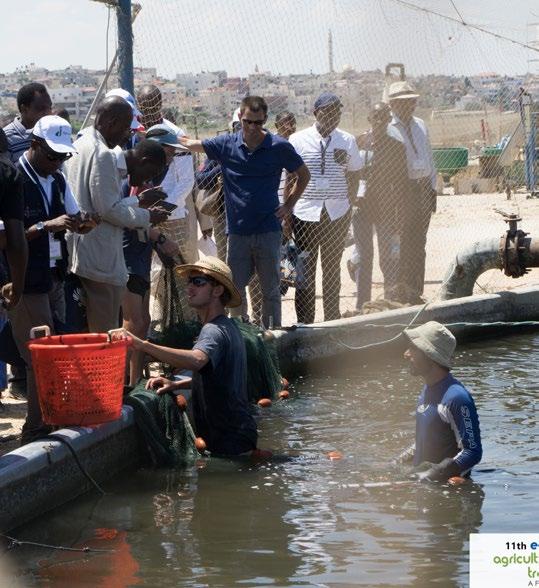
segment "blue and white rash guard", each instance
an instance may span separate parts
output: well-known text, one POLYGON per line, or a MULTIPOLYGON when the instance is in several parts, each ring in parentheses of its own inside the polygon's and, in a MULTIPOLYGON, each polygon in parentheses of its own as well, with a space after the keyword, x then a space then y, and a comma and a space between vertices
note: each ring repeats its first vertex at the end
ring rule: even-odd
POLYGON ((416 414, 416 439, 413 465, 418 465, 423 462, 429 462, 437 464, 450 457, 456 465, 461 470, 460 475, 466 475, 482 458, 482 449, 478 416, 473 398, 463 385, 449 373, 444 379, 431 386, 425 385, 418 399, 416 414))

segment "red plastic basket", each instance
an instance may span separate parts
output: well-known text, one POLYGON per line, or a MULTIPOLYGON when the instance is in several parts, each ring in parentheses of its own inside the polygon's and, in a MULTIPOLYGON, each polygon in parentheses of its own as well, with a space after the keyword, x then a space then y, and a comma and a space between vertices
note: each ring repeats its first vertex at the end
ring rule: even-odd
MULTIPOLYGON (((127 348, 131 343, 131 338, 126 337, 121 330, 121 337, 116 339, 112 331, 107 334, 78 334, 54 336, 47 336, 32 340, 28 344, 31 353, 39 400, 44 423, 52 425, 72 425, 82 426, 93 425, 118 419, 121 415, 127 348)), ((44 327, 32 329, 32 333, 36 332, 44 327)))

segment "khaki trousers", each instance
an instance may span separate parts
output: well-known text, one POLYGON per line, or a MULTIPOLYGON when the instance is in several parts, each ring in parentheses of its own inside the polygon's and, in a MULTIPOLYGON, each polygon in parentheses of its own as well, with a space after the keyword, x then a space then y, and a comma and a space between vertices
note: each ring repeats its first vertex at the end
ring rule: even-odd
POLYGON ((108 284, 94 281, 80 276, 80 280, 86 294, 86 305, 87 319, 89 332, 100 333, 105 333, 120 326, 119 319, 120 308, 125 287, 108 284))

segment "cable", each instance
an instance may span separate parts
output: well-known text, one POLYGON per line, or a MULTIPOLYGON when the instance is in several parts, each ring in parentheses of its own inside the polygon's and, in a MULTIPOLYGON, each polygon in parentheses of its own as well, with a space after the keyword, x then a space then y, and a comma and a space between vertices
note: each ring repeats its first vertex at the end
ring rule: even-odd
POLYGON ((66 446, 74 457, 76 463, 80 470, 83 474, 102 495, 106 495, 107 494, 100 486, 96 481, 88 472, 84 467, 80 461, 78 456, 75 450, 69 441, 65 438, 56 434, 52 433, 48 435, 35 440, 36 441, 58 441, 66 446))
POLYGON ((477 25, 471 24, 457 19, 426 8, 421 7, 404 0, 388 0, 390 1, 404 6, 411 9, 437 16, 441 18, 476 30, 502 40, 507 41, 519 46, 539 53, 539 48, 516 40, 494 32, 477 25))
POLYGON ((88 547, 79 548, 75 548, 60 546, 51 545, 37 542, 16 539, 16 538, 4 534, 0 534, 0 536, 10 541, 10 545, 7 550, 20 546, 25 545, 29 545, 46 548, 64 551, 76 552, 91 553, 110 553, 116 550, 102 549, 96 549, 88 547))
POLYGON ((452 5, 455 11, 460 18, 462 22, 463 25, 467 25, 467 24, 457 8, 453 0, 449 0, 452 5))

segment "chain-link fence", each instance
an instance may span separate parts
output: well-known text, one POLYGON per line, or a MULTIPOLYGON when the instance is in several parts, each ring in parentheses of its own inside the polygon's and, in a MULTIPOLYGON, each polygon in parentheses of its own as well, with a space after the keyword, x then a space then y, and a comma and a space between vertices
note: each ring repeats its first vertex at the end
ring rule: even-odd
MULTIPOLYGON (((155 97, 154 108, 193 137, 206 138, 244 128, 232 117, 245 95, 263 96, 269 106, 266 128, 289 139, 310 170, 311 179, 295 208, 281 245, 281 274, 282 324, 313 322, 436 299, 447 268, 461 250, 478 240, 499 236, 507 229, 494 208, 501 207, 523 215, 523 228, 533 234, 539 228, 537 200, 527 198, 533 190, 534 152, 534 93, 539 96, 539 76, 529 71, 534 49, 503 38, 510 34, 499 21, 488 32, 472 28, 466 21, 479 21, 489 8, 488 2, 477 2, 468 13, 457 13, 451 2, 424 2, 419 10, 399 0, 300 0, 294 3, 275 1, 264 7, 242 0, 225 3, 214 0, 143 0, 134 26, 136 91, 151 83, 161 89, 162 105, 155 97)), ((202 159, 196 162, 202 192, 194 196, 207 228, 211 226, 219 257, 227 259, 225 198, 221 174, 202 159)), ((264 279, 250 281, 247 312, 255 321, 261 321, 270 290, 264 279)), ((525 283, 505 277, 499 270, 490 270, 477 280, 475 292, 493 291, 525 283)), ((294 194, 294 173, 286 186, 284 175, 279 190, 282 202, 294 194)), ((202 235, 190 222, 191 242, 202 235)), ((537 274, 533 270, 525 279, 534 283, 537 274)))

